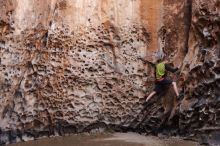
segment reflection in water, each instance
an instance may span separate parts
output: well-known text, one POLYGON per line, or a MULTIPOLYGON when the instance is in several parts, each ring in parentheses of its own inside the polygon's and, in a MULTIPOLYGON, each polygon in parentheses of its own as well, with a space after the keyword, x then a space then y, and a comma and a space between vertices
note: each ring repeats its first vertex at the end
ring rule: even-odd
POLYGON ((159 137, 147 136, 143 136, 138 134, 132 133, 116 133, 114 134, 107 134, 87 135, 83 134, 77 135, 73 135, 65 137, 57 137, 44 139, 22 143, 18 143, 9 145, 7 146, 198 146, 198 144, 190 141, 186 141, 175 138, 163 139, 157 138, 159 137))

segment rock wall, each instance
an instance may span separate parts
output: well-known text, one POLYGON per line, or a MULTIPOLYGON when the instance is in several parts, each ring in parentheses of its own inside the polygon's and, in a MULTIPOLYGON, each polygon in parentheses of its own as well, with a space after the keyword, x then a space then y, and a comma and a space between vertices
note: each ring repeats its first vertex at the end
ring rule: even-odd
POLYGON ((0 15, 0 103, 0 121, 1 144, 45 136, 69 133, 75 133, 87 131, 101 127, 107 127, 117 130, 133 130, 147 132, 165 131, 169 127, 168 133, 175 134, 181 134, 194 133, 199 130, 205 129, 210 123, 209 121, 197 122, 207 118, 206 109, 214 114, 207 114, 211 122, 216 121, 215 126, 218 127, 218 104, 219 90, 219 50, 220 46, 219 29, 219 2, 215 0, 209 2, 196 0, 157 0, 151 1, 141 0, 32 0, 0 0, 1 4, 0 15), (145 109, 143 105, 145 97, 153 88, 154 72, 152 67, 140 61, 139 56, 154 62, 156 53, 161 53, 175 65, 181 68, 180 75, 174 73, 172 77, 179 82, 179 86, 185 93, 183 100, 177 101, 171 89, 163 99, 156 97, 149 102, 145 109))
POLYGON ((166 9, 165 13, 164 25, 159 32, 162 32, 163 39, 165 43, 164 48, 164 53, 169 55, 169 59, 173 58, 173 63, 178 65, 180 65, 180 74, 174 77, 178 83, 179 87, 181 87, 184 94, 183 98, 178 99, 172 98, 173 92, 171 90, 163 97, 166 97, 165 101, 158 104, 158 98, 155 98, 152 102, 147 105, 147 108, 140 112, 139 116, 135 119, 131 125, 146 132, 152 132, 156 134, 159 132, 170 135, 180 135, 193 138, 197 137, 201 143, 213 145, 219 145, 219 99, 220 95, 219 90, 219 63, 219 53, 220 47, 219 43, 220 27, 220 12, 219 1, 212 0, 214 1, 188 1, 171 3, 167 3, 168 7, 166 9), (172 15, 171 11, 175 12, 172 15), (169 16, 165 15, 170 14, 169 16))
MULTIPOLYGON (((189 36, 189 51, 185 58, 182 72, 185 80, 185 97, 180 108, 181 112, 181 118, 180 125, 182 125, 182 128, 188 132, 196 134, 207 133, 214 131, 219 130, 219 100, 220 94, 219 90, 220 85, 219 74, 220 64, 219 60, 220 43, 220 6, 220 2, 214 0, 209 2, 203 1, 194 1, 192 7, 192 19, 191 30, 189 36)), ((204 140, 209 138, 203 138, 204 140)))
MULTIPOLYGON (((0 125, 3 137, 2 141, 15 141, 16 137, 21 140, 27 140, 27 137, 32 138, 74 132, 80 132, 87 131, 96 125, 102 124, 107 125, 128 126, 131 119, 135 117, 142 107, 141 104, 146 91, 144 84, 151 76, 153 72, 137 58, 140 56, 148 56, 157 51, 159 44, 156 38, 153 38, 153 42, 150 34, 157 34, 157 19, 152 19, 152 24, 141 19, 146 12, 149 18, 148 9, 142 9, 148 5, 162 4, 162 2, 146 3, 144 6, 142 1, 124 0, 107 0, 103 1, 97 0, 56 0, 40 1, 36 0, 8 1, 1 0, 3 5, 0 13, 1 17, 1 83, 1 104, 0 109, 1 121, 0 125), (150 46, 156 48, 151 50, 151 54, 147 51, 150 46), (148 26, 152 26, 153 30, 148 30, 148 26)), ((153 9, 154 13, 161 9, 153 9)), ((154 15, 159 17, 160 13, 154 15)), ((153 60, 152 55, 149 59, 153 60)))

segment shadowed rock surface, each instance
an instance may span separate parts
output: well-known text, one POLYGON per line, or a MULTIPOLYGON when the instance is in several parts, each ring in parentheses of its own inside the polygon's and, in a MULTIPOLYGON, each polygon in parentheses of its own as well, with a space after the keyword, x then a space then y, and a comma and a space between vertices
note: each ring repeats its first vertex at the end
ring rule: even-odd
POLYGON ((116 131, 133 131, 154 134, 162 133, 168 135, 179 135, 187 137, 201 139, 203 144, 215 140, 218 134, 212 132, 219 129, 220 65, 220 2, 216 0, 207 1, 203 0, 156 0, 152 2, 145 0, 78 0, 74 1, 68 0, 0 0, 1 5, 0 14, 0 100, 0 144, 38 138, 43 136, 60 135, 72 133, 88 132, 95 129, 112 129, 116 131), (184 97, 177 100, 171 89, 162 97, 155 97, 144 106, 145 95, 153 89, 154 79, 154 70, 151 66, 140 61, 138 57, 142 57, 153 62, 158 52, 164 55, 175 66, 180 67, 180 72, 171 76, 177 82, 180 89, 184 93, 184 97), (207 135, 211 137, 210 141, 207 135))

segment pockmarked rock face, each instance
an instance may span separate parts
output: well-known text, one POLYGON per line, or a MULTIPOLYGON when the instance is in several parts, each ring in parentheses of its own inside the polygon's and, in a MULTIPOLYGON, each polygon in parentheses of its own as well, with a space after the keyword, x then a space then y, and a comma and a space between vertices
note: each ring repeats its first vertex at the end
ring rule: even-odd
MULTIPOLYGON (((40 1, 36 0, 2 1, 2 9, 0 10, 1 22, 1 45, 1 65, 0 82, 1 90, 0 121, 2 143, 9 141, 21 140, 59 134, 89 131, 94 127, 110 125, 122 126, 128 126, 132 120, 142 108, 141 103, 146 92, 145 81, 149 79, 153 72, 137 58, 146 56, 148 47, 151 41, 150 34, 150 30, 147 30, 147 23, 142 23, 140 8, 142 1, 124 0, 109 0, 105 1, 97 0, 91 0, 87 1, 81 0, 74 1, 70 0, 44 0, 40 1)), ((153 33, 157 33, 157 28, 155 28, 153 33)))
POLYGON ((192 6, 192 20, 191 29, 189 35, 189 49, 187 54, 184 60, 182 74, 185 81, 185 97, 180 107, 181 113, 180 123, 181 127, 184 131, 191 132, 195 134, 208 133, 212 131, 219 130, 219 112, 220 82, 219 70, 220 68, 220 16, 220 2, 214 0, 209 2, 203 1, 193 1, 192 6))
POLYGON ((215 0, 208 1, 156 0, 152 1, 144 0, 11 0, 0 0, 1 5, 0 14, 0 107, 0 131, 2 144, 32 138, 69 133, 77 133, 100 128, 111 128, 115 130, 126 131, 130 130, 148 132, 166 131, 167 126, 171 130, 165 133, 178 134, 190 134, 202 129, 211 124, 209 121, 217 121, 214 126, 218 127, 218 117, 217 108, 219 93, 218 89, 219 63, 219 51, 220 47, 219 34, 219 2, 215 0), (145 109, 143 105, 146 96, 153 89, 154 79, 154 70, 150 65, 142 63, 139 56, 153 62, 157 53, 162 54, 181 70, 181 75, 175 74, 171 76, 179 82, 179 88, 184 89, 185 97, 179 101, 175 99, 173 91, 168 92, 163 98, 154 97, 148 104, 145 109), (206 109, 214 114, 208 114, 209 120, 201 122, 207 114, 206 109))

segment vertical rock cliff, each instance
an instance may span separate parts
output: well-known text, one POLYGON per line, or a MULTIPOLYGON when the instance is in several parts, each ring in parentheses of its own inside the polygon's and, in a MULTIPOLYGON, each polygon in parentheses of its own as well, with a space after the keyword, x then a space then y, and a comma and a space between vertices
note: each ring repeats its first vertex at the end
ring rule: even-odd
POLYGON ((220 5, 218 0, 205 1, 201 0, 156 0, 152 1, 144 0, 6 0, 0 0, 1 4, 0 15, 0 100, 0 123, 1 143, 11 142, 44 136, 89 131, 99 128, 112 128, 116 130, 133 130, 147 132, 164 132, 172 134, 204 134, 207 130, 219 128, 218 118, 219 78, 220 35, 219 31, 220 5), (171 90, 164 98, 154 97, 146 107, 142 105, 147 94, 153 89, 154 79, 154 69, 137 58, 142 57, 153 62, 157 53, 162 54, 176 66, 180 67, 180 72, 171 76, 178 82, 180 90, 184 91, 184 98, 176 100, 171 90))

